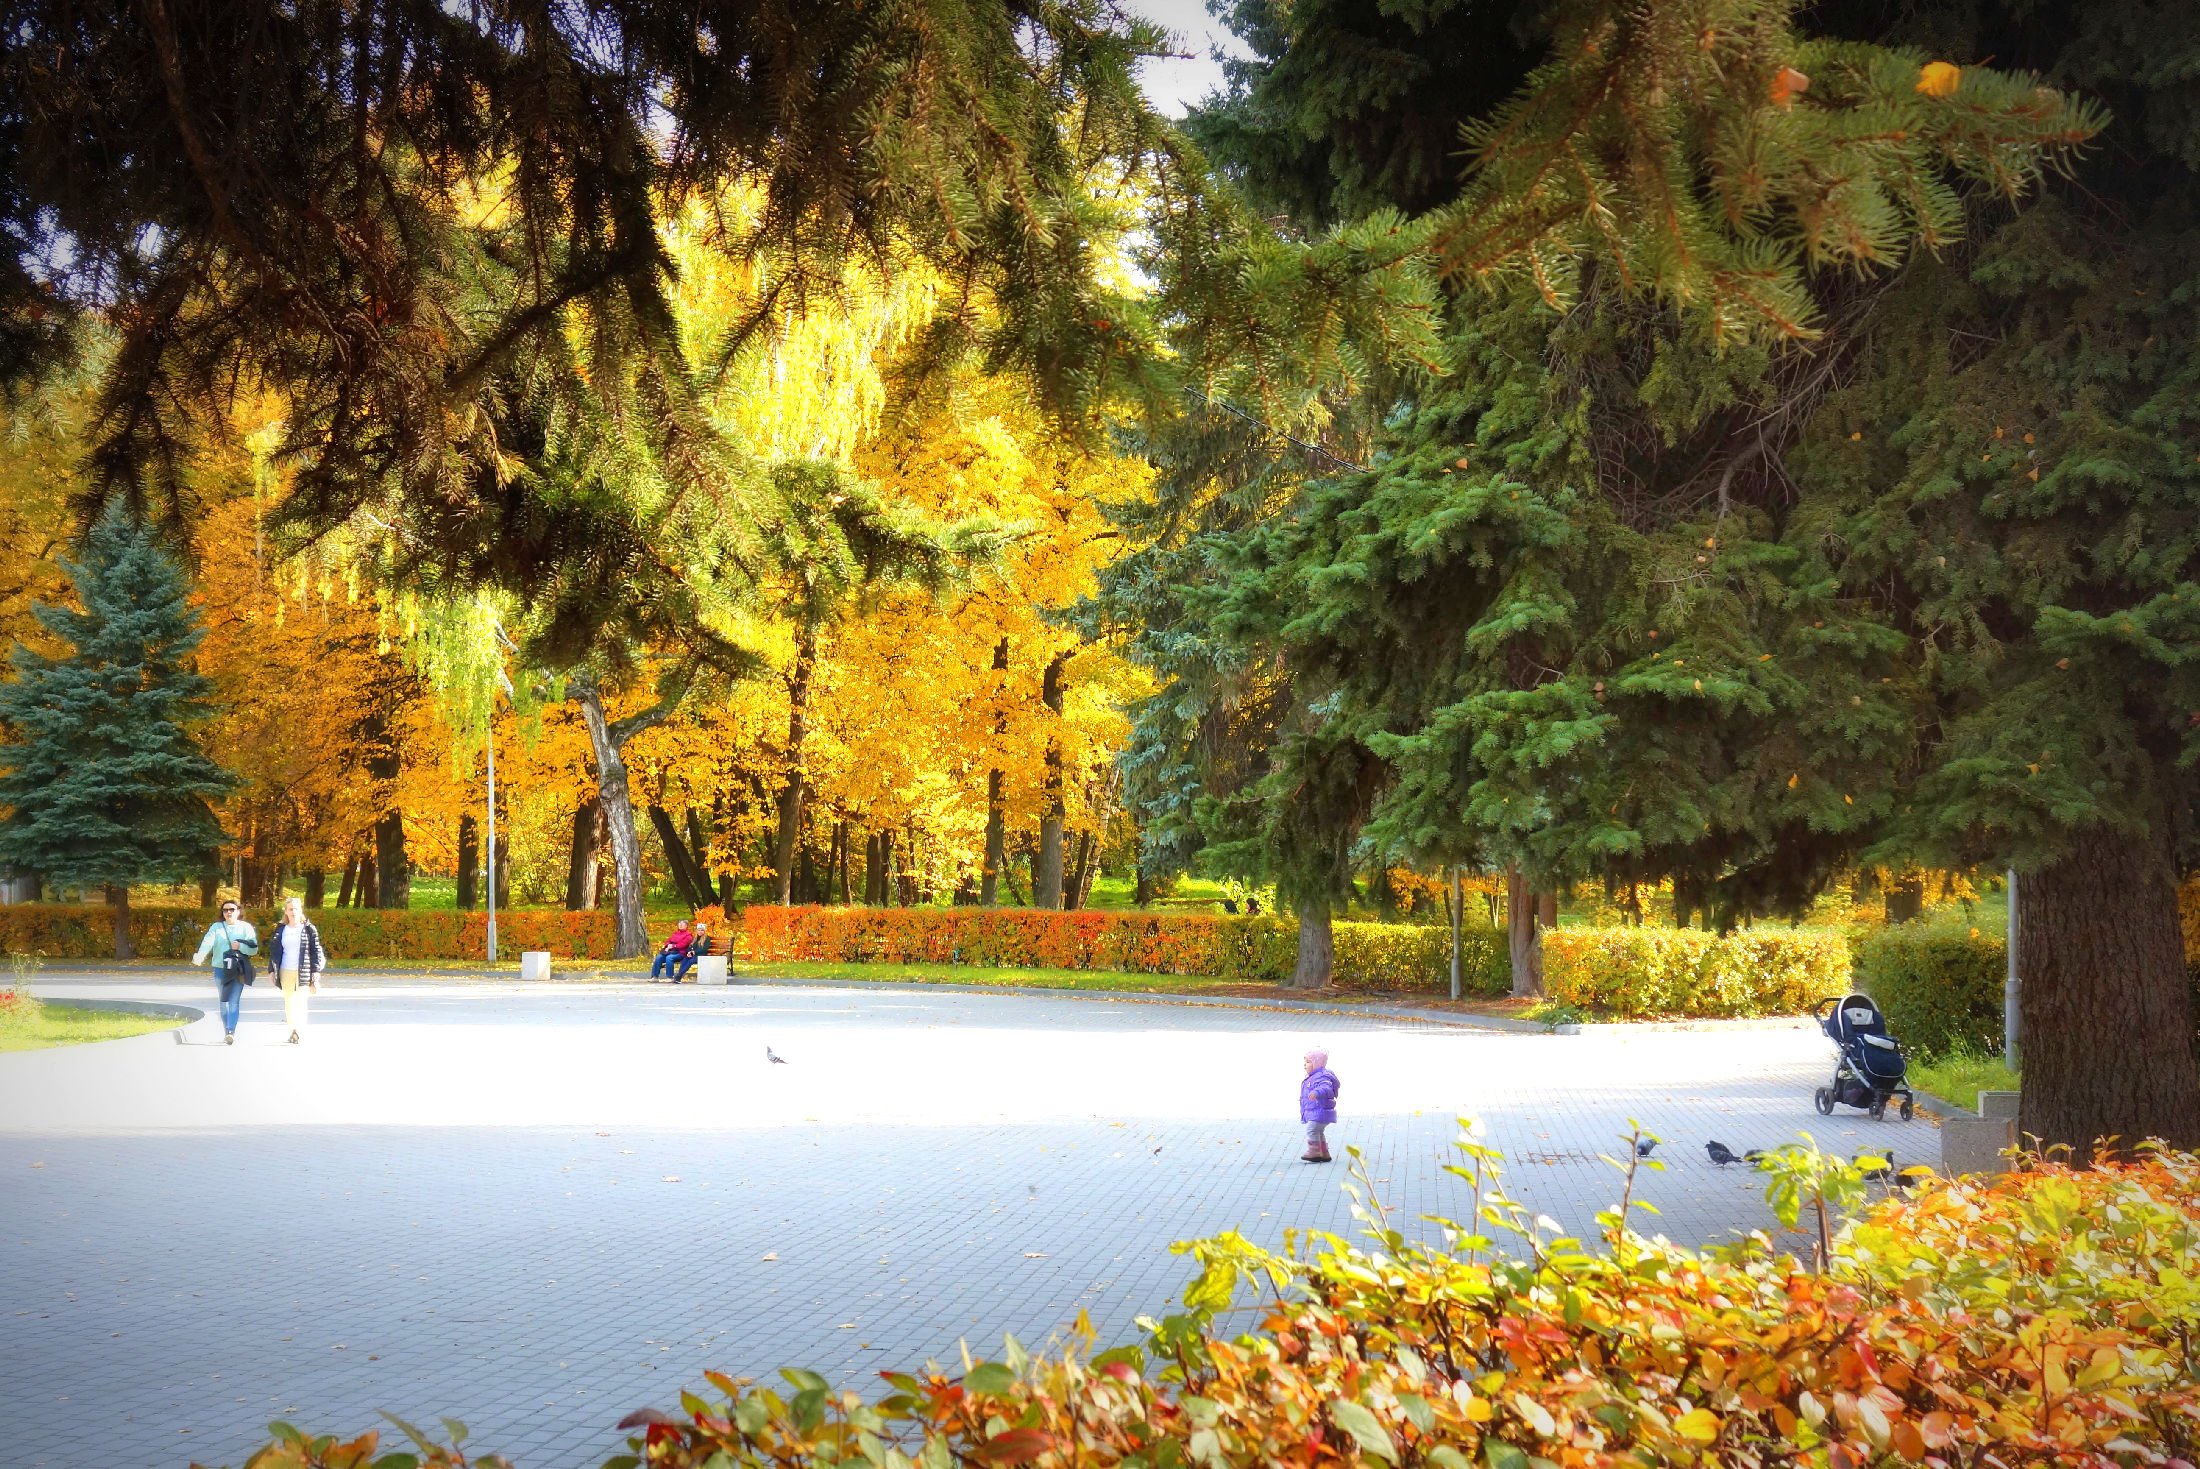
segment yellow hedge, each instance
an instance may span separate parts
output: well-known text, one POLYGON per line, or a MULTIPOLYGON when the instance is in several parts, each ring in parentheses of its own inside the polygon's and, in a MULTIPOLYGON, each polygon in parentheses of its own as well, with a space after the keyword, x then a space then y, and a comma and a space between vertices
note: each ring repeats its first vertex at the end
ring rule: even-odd
POLYGON ((1549 998, 1614 1017, 1735 1017, 1801 1013, 1824 999, 1846 993, 1851 976, 1847 941, 1839 933, 1811 930, 1744 931, 1723 936, 1692 929, 1627 927, 1598 929, 1560 928, 1543 934, 1544 986, 1549 998))

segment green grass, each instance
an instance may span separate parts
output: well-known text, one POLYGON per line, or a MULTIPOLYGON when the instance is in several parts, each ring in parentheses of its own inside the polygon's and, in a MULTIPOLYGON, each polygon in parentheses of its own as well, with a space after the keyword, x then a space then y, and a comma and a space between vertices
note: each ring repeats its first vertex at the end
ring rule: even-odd
POLYGON ((1962 1108, 1975 1110, 1979 1090, 2016 1090, 2020 1079, 2005 1066, 2000 1058, 1960 1052, 1930 1061, 1913 1061, 1908 1071, 1911 1084, 1962 1108))
POLYGON ((181 1019, 31 1001, 27 1004, 19 1003, 0 1013, 0 1052, 16 1052, 134 1036, 178 1027, 181 1019))

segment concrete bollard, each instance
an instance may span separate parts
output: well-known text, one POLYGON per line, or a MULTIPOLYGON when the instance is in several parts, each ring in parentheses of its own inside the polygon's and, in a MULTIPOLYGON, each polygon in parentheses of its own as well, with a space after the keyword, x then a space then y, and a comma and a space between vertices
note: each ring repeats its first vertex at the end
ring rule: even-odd
POLYGON ((728 984, 728 958, 723 955, 704 955, 697 962, 694 981, 699 985, 714 985, 723 986, 728 984))
POLYGON ((1978 1101, 1979 1116, 1954 1115, 1943 1120, 1941 1134, 1943 1154, 1942 1173, 1950 1177, 1966 1174, 2000 1174, 2007 1171, 2008 1159, 2002 1155, 2017 1144, 2018 1091, 1981 1090, 1978 1101))
POLYGON ((520 977, 524 981, 548 981, 551 977, 551 954, 547 951, 525 951, 521 957, 520 977))

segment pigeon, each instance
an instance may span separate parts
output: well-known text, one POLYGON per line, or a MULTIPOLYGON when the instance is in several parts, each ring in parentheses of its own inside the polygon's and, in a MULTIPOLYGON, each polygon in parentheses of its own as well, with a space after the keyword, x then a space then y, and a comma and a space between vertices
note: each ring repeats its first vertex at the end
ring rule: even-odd
POLYGON ((1644 1138, 1637 1142, 1635 1149, 1636 1156, 1640 1158, 1646 1158, 1650 1157, 1658 1144, 1658 1140, 1654 1138, 1644 1138))
POLYGON ((767 1061, 771 1064, 783 1065, 788 1064, 784 1059, 780 1057, 767 1045, 766 1050, 767 1061))
POLYGON ((1706 1143, 1706 1150, 1711 1163, 1722 1167, 1743 1160, 1724 1144, 1715 1139, 1706 1143))

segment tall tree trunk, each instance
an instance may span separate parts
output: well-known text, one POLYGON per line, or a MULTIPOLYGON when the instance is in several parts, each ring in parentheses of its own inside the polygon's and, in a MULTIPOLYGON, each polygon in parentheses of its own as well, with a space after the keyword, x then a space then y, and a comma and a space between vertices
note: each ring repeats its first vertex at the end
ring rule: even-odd
POLYGON ((1064 909, 1075 910, 1081 908, 1092 879, 1092 867, 1098 843, 1092 833, 1085 832, 1078 835, 1075 861, 1071 876, 1064 889, 1064 909))
POLYGON ((845 903, 847 898, 845 879, 846 857, 846 822, 836 820, 829 843, 822 901, 828 904, 835 902, 834 887, 836 876, 840 879, 838 902, 845 903))
POLYGON ((903 839, 897 846, 902 853, 896 876, 900 905, 906 908, 915 906, 927 896, 920 889, 919 854, 916 829, 912 821, 906 824, 903 839))
POLYGON ((358 872, 359 859, 356 851, 347 854, 340 884, 337 906, 343 908, 352 906, 358 872))
POLYGON ((573 815, 565 907, 569 911, 593 910, 596 903, 600 854, 605 835, 602 806, 598 797, 591 795, 578 804, 573 815))
POLYGON ((459 911, 472 912, 477 905, 478 876, 477 869, 481 860, 479 825, 471 814, 461 815, 458 828, 456 886, 456 906, 459 911))
POLYGON ((1152 902, 1155 896, 1155 884, 1150 874, 1141 863, 1136 873, 1133 901, 1135 907, 1142 909, 1147 908, 1152 902))
POLYGON ((895 904, 898 891, 898 880, 895 834, 890 828, 879 831, 879 853, 881 906, 891 906, 895 904))
POLYGON ((1331 904, 1326 900, 1298 904, 1299 936, 1297 961, 1291 978, 1291 987, 1297 989, 1320 989, 1330 986, 1334 961, 1334 939, 1331 904))
POLYGON ((359 876, 355 894, 355 906, 367 909, 375 909, 380 907, 377 863, 372 849, 361 853, 359 876))
POLYGON ((404 909, 409 907, 411 869, 406 844, 402 812, 393 809, 382 814, 375 827, 375 855, 377 906, 384 909, 404 909))
MULTIPOLYGON (((492 877, 496 906, 500 912, 508 911, 511 905, 510 877, 512 868, 513 845, 509 840, 501 839, 496 844, 494 867, 492 877)), ((500 820, 499 832, 508 832, 510 827, 500 820)))
POLYGON ((2098 826, 2080 833, 2068 857, 2018 883, 2021 1084, 2020 1136, 2074 1149, 2080 1163, 2089 1160, 2098 1139, 2115 1138, 2121 1151, 2157 1137, 2184 1149, 2200 1145, 2200 1066, 2196 1066, 2193 996, 2182 947, 2174 867, 2166 840, 2132 837, 2098 826))
POLYGON ((685 808, 684 821, 691 868, 697 879, 697 886, 705 896, 704 907, 714 900, 716 883, 709 862, 710 838, 693 804, 685 808))
MULTIPOLYGON (((980 905, 990 907, 998 905, 1000 876, 1006 857, 1005 772, 996 765, 989 769, 987 780, 987 816, 979 896, 980 905)), ((1004 636, 996 643, 991 666, 995 672, 994 697, 1003 701, 993 725, 996 744, 1007 733, 1007 710, 1005 704, 1005 676, 1009 663, 1010 640, 1004 636)))
POLYGON ((1554 929, 1558 926, 1558 893, 1554 890, 1546 890, 1537 896, 1537 919, 1539 932, 1554 929))
POLYGON ((1525 875, 1516 867, 1507 871, 1507 921, 1512 973, 1512 993, 1516 996, 1541 995, 1543 986, 1542 960, 1538 923, 1538 901, 1525 875))
POLYGON ((791 901, 794 861, 806 794, 805 748, 808 723, 808 702, 817 649, 817 630, 806 623, 800 631, 789 687, 790 704, 786 750, 789 769, 777 802, 778 825, 773 849, 777 902, 784 906, 791 901))
POLYGON ((882 906, 880 891, 880 846, 878 834, 874 831, 866 835, 864 904, 871 907, 882 906))
POLYGON ((319 909, 324 906, 326 893, 326 869, 319 865, 303 868, 304 906, 309 909, 319 909))
POLYGON ((220 873, 216 871, 201 875, 198 881, 199 899, 199 906, 203 908, 212 908, 216 906, 219 893, 220 873))
MULTIPOLYGON (((1033 865, 1033 904, 1040 909, 1059 909, 1062 899, 1063 861, 1062 837, 1065 814, 1062 746, 1058 734, 1050 729, 1045 754, 1045 804, 1040 824, 1038 848, 1033 865)), ((1042 702, 1053 715, 1060 717, 1064 707, 1064 674, 1068 654, 1066 650, 1056 653, 1047 666, 1042 680, 1042 702)))
POLYGON ((130 908, 128 885, 112 885, 107 888, 107 895, 112 908, 112 932, 116 960, 130 960, 136 956, 130 933, 130 908))
POLYGON ((1885 919, 1888 924, 1899 924, 1914 920, 1921 915, 1924 898, 1924 881, 1922 876, 1913 874, 1889 883, 1885 889, 1885 919))
POLYGON ((683 840, 668 811, 659 804, 653 803, 647 807, 647 814, 664 850, 668 868, 683 902, 692 910, 708 906, 712 898, 707 877, 695 868, 683 840))
POLYGON ((649 947, 643 908, 644 877, 627 772, 619 739, 615 739, 604 710, 600 690, 593 681, 582 681, 576 694, 589 735, 595 760, 599 797, 611 843, 617 888, 614 958, 639 958, 649 947))

